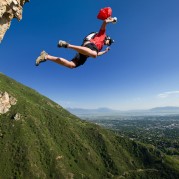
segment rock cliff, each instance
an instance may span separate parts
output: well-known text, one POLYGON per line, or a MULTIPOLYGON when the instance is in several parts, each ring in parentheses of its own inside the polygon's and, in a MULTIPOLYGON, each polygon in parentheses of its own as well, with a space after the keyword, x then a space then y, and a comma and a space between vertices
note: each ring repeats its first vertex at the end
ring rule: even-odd
POLYGON ((23 7, 25 3, 31 1, 29 0, 0 0, 0 42, 1 42, 6 32, 9 28, 12 20, 13 18, 17 18, 20 21, 22 19, 22 15, 23 7))

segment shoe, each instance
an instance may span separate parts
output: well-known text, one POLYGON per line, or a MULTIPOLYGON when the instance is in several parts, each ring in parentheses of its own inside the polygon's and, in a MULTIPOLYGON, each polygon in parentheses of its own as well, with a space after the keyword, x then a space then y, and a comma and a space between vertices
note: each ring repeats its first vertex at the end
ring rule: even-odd
POLYGON ((61 48, 61 47, 68 48, 69 43, 68 43, 65 41, 60 40, 58 43, 58 47, 61 48))
POLYGON ((36 61, 35 65, 38 66, 41 62, 45 62, 46 61, 45 56, 48 55, 45 51, 42 51, 40 55, 36 60, 36 61))

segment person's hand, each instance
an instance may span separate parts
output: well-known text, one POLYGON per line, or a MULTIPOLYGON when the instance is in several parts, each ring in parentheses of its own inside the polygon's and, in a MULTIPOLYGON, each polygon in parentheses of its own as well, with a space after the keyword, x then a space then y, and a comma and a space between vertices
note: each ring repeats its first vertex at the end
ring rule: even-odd
POLYGON ((110 23, 113 22, 113 18, 111 17, 110 17, 106 19, 105 20, 106 23, 110 23))
POLYGON ((104 20, 106 21, 104 22, 109 23, 116 23, 117 22, 117 18, 115 17, 110 17, 104 20))
POLYGON ((110 49, 110 47, 107 47, 105 51, 108 52, 110 49))

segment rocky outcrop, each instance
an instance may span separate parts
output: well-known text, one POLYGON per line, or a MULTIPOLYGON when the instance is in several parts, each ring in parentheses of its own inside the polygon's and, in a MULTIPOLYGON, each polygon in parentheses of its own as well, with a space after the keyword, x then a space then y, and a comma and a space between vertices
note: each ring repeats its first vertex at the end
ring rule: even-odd
POLYGON ((8 112, 12 105, 15 105, 17 102, 16 98, 13 97, 6 92, 2 93, 4 92, 0 92, 0 115, 5 113, 8 112))
POLYGON ((12 119, 16 120, 17 121, 21 119, 21 114, 20 113, 16 113, 13 117, 12 119))
POLYGON ((11 21, 13 18, 17 18, 20 21, 22 19, 22 15, 23 7, 25 3, 25 2, 29 2, 31 0, 0 0, 0 43, 3 38, 6 32, 9 28, 10 27, 11 21))

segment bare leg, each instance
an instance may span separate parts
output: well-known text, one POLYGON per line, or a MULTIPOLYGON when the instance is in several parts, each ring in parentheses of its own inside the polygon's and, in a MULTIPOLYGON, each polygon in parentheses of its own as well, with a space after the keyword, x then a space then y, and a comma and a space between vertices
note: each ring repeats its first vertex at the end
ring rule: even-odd
POLYGON ((75 68, 76 66, 76 65, 73 61, 69 61, 63 58, 59 57, 52 56, 48 54, 48 55, 45 56, 45 59, 48 60, 52 61, 56 63, 64 66, 70 68, 75 68))
POLYGON ((82 54, 85 55, 95 58, 97 57, 97 52, 90 49, 86 47, 82 46, 78 46, 70 44, 69 43, 68 48, 75 50, 76 52, 77 50, 77 52, 82 54))

